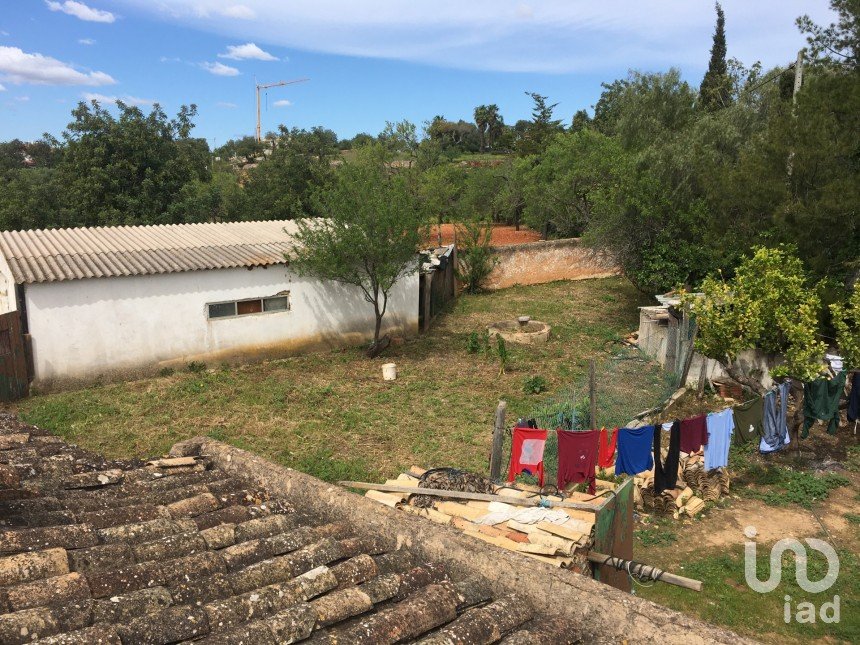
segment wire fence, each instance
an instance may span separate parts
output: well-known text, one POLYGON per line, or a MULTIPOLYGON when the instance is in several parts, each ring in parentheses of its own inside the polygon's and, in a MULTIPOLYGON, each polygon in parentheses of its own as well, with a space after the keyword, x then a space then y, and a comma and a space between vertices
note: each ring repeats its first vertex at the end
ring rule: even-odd
MULTIPOLYGON (((677 374, 665 371, 637 348, 613 342, 604 358, 596 360, 594 379, 596 410, 596 427, 616 428, 624 426, 640 413, 660 405, 676 390, 677 374)), ((533 421, 538 428, 549 430, 544 453, 544 472, 545 484, 555 484, 557 476, 558 448, 556 430, 581 431, 591 430, 589 375, 587 371, 565 387, 535 404, 521 409, 508 409, 502 468, 506 477, 510 461, 512 427, 519 421, 533 421)))

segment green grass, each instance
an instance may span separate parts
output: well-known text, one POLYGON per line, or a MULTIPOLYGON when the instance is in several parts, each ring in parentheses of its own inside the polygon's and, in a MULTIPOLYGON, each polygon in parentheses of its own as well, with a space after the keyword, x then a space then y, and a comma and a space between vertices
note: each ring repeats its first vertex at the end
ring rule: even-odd
MULTIPOLYGON (((589 358, 606 359, 608 342, 638 326, 637 305, 644 304, 643 296, 620 278, 510 288, 499 292, 460 297, 428 334, 409 340, 373 362, 365 358, 361 348, 330 351, 235 368, 193 365, 163 377, 32 397, 19 403, 24 420, 51 429, 76 443, 112 457, 149 456, 166 452, 173 443, 200 434, 219 439, 330 481, 343 478, 376 480, 396 474, 411 465, 459 467, 486 472, 495 407, 499 399, 507 400, 509 420, 528 413, 544 398, 585 380, 589 358), (470 333, 482 333, 489 323, 526 314, 553 325, 553 339, 541 347, 508 345, 509 363, 500 377, 497 354, 468 353, 470 333), (547 394, 525 393, 523 382, 538 372, 546 380, 547 394), (397 362, 398 380, 386 383, 381 377, 381 363, 397 362)), ((660 372, 652 363, 626 361, 622 373, 609 375, 598 389, 601 396, 614 389, 625 404, 616 413, 631 415, 662 400, 666 389, 660 372)))
MULTIPOLYGON (((794 558, 791 552, 784 554, 781 583, 772 593, 759 594, 745 584, 743 547, 739 546, 725 553, 703 556, 686 563, 678 574, 704 581, 704 590, 699 593, 665 584, 643 587, 634 584, 635 592, 643 597, 711 622, 768 642, 806 642, 827 637, 844 642, 860 642, 860 580, 857 576, 858 556, 846 550, 839 551, 840 563, 840 575, 831 590, 818 594, 807 594, 796 584, 794 558), (837 624, 826 624, 817 619, 815 624, 800 624, 793 620, 788 623, 784 622, 784 596, 791 595, 793 608, 799 602, 811 602, 818 608, 824 602, 832 601, 834 594, 839 594, 841 621, 837 624)), ((822 554, 808 548, 808 578, 817 581, 825 576, 826 562, 822 554)), ((768 578, 767 549, 760 546, 757 562, 757 574, 760 581, 768 578)))
POLYGON ((756 487, 747 486, 736 488, 743 496, 762 500, 767 504, 773 506, 781 506, 792 503, 808 509, 815 503, 828 498, 830 490, 850 484, 850 479, 838 473, 828 473, 821 475, 773 465, 751 465, 743 475, 756 487))

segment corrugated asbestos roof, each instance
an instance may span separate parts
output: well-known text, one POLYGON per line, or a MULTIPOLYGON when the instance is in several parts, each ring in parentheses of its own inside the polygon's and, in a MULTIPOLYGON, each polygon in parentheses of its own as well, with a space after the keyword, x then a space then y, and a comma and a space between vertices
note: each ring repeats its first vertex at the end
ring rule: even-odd
POLYGON ((265 266, 284 262, 284 255, 292 246, 291 234, 297 229, 294 222, 282 220, 271 221, 54 229, 0 232, 0 250, 8 263, 16 283, 23 284, 91 278, 157 274, 208 269, 265 266))

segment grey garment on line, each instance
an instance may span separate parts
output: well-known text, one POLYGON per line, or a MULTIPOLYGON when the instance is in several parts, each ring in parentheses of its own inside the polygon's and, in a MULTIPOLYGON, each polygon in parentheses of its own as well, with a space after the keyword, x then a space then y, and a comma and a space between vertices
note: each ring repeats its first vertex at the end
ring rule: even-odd
POLYGON ((780 449, 789 442, 787 419, 787 400, 790 387, 790 383, 784 382, 764 396, 763 434, 760 446, 760 452, 772 452, 780 449), (779 406, 777 406, 777 395, 779 395, 779 406))

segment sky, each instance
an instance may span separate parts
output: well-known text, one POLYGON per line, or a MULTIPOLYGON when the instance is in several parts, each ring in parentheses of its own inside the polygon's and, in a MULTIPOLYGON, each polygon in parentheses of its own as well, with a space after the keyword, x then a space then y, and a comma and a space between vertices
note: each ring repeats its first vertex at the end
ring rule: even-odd
MULTIPOLYGON (((306 82, 272 89, 263 94, 263 131, 275 130, 278 124, 306 128, 323 124, 345 139, 359 132, 379 133, 388 121, 407 119, 419 125, 437 115, 471 121, 475 105, 496 103, 508 124, 530 116, 529 90, 547 95, 566 124, 578 109, 590 109, 600 95, 602 83, 626 76, 629 70, 662 71, 677 66, 685 79, 697 87, 707 67, 715 20, 713 1, 709 0, 105 0, 0 0, 0 139, 34 140, 46 132, 58 136, 71 119, 70 111, 80 101, 95 98, 108 107, 118 98, 147 110, 156 101, 172 116, 183 103, 198 105, 196 136, 205 137, 214 148, 229 139, 254 134, 254 84, 308 78, 306 82)), ((793 61, 805 41, 793 21, 804 12, 821 24, 834 20, 827 0, 723 0, 729 54, 748 65, 760 60, 765 68, 793 61)))

